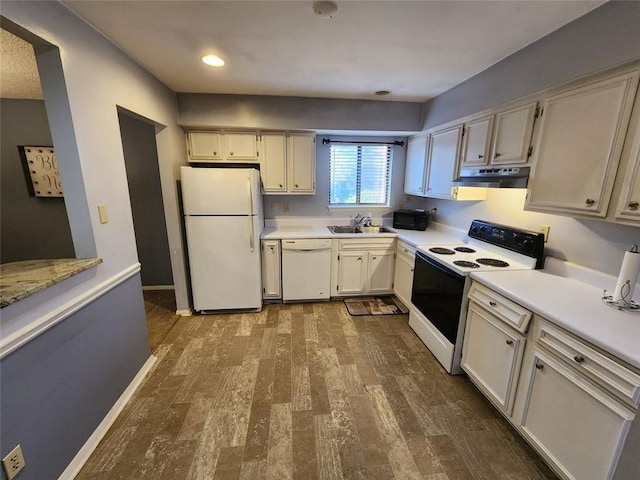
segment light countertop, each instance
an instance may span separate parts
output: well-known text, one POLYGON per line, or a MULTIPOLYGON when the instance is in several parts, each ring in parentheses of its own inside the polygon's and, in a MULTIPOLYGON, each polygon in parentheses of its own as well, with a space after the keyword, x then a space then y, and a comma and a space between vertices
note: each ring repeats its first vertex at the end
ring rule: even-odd
POLYGON ((528 309, 635 367, 640 369, 640 312, 620 311, 605 304, 602 300, 603 288, 590 285, 577 280, 545 272, 545 270, 527 270, 523 271, 493 272, 473 272, 470 277, 528 309))
POLYGON ((464 232, 440 226, 433 226, 424 231, 416 231, 399 229, 395 229, 385 223, 384 227, 394 233, 383 233, 339 234, 334 234, 324 225, 290 225, 268 226, 262 231, 261 238, 265 240, 312 238, 356 238, 377 237, 381 238, 390 237, 396 237, 414 246, 427 245, 436 245, 457 244, 461 243, 466 235, 464 232))
POLYGON ((45 289, 77 274, 102 263, 102 258, 86 258, 84 259, 49 259, 20 261, 0 265, 0 308, 3 308, 35 293, 45 289))

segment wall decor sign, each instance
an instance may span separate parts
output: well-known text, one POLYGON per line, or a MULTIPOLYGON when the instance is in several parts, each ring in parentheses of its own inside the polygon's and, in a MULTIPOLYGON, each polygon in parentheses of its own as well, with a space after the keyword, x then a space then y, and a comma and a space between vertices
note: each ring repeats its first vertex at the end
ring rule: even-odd
POLYGON ((53 147, 47 146, 23 146, 24 157, 31 181, 33 189, 31 193, 37 197, 63 197, 63 191, 61 179, 58 169, 56 156, 53 147))

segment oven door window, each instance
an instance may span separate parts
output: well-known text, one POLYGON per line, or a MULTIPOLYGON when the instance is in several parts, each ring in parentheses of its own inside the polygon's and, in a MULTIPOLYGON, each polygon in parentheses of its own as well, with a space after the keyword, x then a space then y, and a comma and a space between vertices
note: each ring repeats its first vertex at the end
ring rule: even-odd
POLYGON ((440 332, 453 344, 455 344, 457 335, 464 290, 465 278, 425 256, 421 252, 417 252, 415 266, 411 300, 413 304, 430 322, 440 332))

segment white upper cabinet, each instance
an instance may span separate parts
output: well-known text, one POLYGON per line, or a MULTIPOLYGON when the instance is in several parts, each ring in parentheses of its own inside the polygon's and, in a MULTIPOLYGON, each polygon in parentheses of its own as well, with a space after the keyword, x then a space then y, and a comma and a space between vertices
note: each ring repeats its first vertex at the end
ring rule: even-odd
POLYGON ((629 160, 624 177, 622 188, 618 202, 615 216, 618 221, 640 225, 640 120, 630 143, 630 149, 629 160))
POLYGON ((256 132, 228 132, 224 131, 225 152, 227 160, 232 161, 258 161, 257 136, 256 132))
POLYGON ((523 105, 500 112, 496 114, 495 123, 493 145, 490 157, 490 164, 501 165, 520 164, 527 163, 529 156, 529 150, 536 112, 537 102, 533 102, 528 104, 523 105))
POLYGON ((457 125, 457 126, 432 133, 427 164, 426 196, 431 197, 448 199, 453 198, 453 189, 452 182, 456 175, 458 168, 458 162, 461 144, 463 125, 457 125))
POLYGON ((221 132, 199 132, 194 131, 188 132, 187 139, 188 144, 189 160, 202 161, 219 160, 223 160, 222 143, 221 139, 222 135, 221 132))
POLYGON ((315 139, 315 134, 311 133, 289 133, 287 153, 288 157, 288 184, 290 193, 298 193, 311 194, 315 193, 316 150, 315 139))
POLYGON ((422 196, 424 193, 426 158, 430 136, 428 135, 419 135, 408 139, 407 146, 404 191, 407 194, 422 196))
POLYGON ((462 154, 460 167, 474 167, 489 164, 490 156, 491 138, 493 129, 494 115, 486 116, 467 122, 464 127, 464 132, 462 154))
POLYGON ((638 72, 632 72, 564 91, 548 98, 542 104, 541 123, 534 149, 534 163, 525 209, 532 210, 605 217, 608 207, 630 115, 633 100, 638 82, 638 72))
POLYGON ((264 132, 261 136, 261 177, 264 193, 287 193, 287 188, 286 133, 282 132, 264 132))
POLYGON ((187 139, 189 160, 191 162, 258 162, 257 135, 256 131, 238 132, 219 131, 191 131, 187 132, 187 139))

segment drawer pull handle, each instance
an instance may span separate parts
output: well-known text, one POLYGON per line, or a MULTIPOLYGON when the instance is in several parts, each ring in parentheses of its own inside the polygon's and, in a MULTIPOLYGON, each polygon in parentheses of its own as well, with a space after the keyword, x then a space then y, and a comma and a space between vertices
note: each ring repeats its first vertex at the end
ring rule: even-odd
POLYGON ((535 365, 536 369, 541 370, 545 367, 544 366, 542 363, 538 362, 537 361, 535 365))
POLYGON ((480 159, 484 158, 484 155, 478 154, 478 159, 480 159))
POLYGON ((585 204, 590 207, 594 205, 595 204, 595 200, 590 198, 588 198, 585 200, 585 204))
POLYGON ((628 203, 628 208, 631 210, 637 210, 639 205, 640 204, 636 201, 632 201, 628 203))
POLYGON ((575 362, 580 363, 584 362, 585 360, 585 358, 581 355, 576 355, 573 357, 575 362))
POLYGON ((213 155, 216 156, 217 154, 216 150, 215 152, 214 150, 213 155))
POLYGON ((511 339, 507 339, 506 342, 506 344, 510 346, 513 345, 514 341, 511 339))
POLYGON ((497 303, 492 301, 490 301, 489 304, 490 306, 495 307, 497 306, 497 303))
POLYGON ((279 184, 279 187, 281 188, 284 186, 281 184, 279 184))

